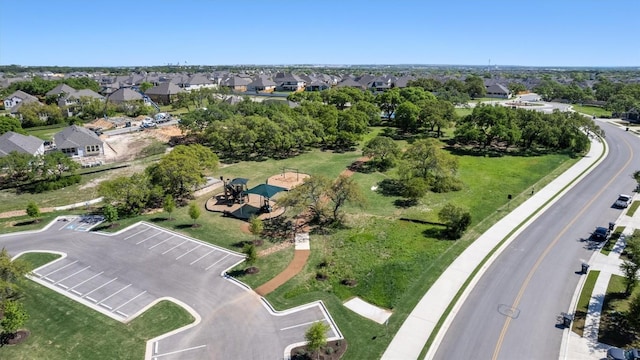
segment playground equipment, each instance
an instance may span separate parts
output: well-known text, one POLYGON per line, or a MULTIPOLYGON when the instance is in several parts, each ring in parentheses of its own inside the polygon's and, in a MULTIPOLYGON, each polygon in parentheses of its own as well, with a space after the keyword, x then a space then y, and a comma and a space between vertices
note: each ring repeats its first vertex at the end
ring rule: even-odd
POLYGON ((245 203, 245 198, 249 196, 246 192, 248 179, 242 178, 235 178, 232 180, 230 182, 228 178, 225 182, 222 176, 220 178, 224 184, 225 197, 228 207, 235 203, 241 204, 245 203))
POLYGON ((282 170, 282 176, 283 178, 286 176, 287 172, 291 172, 295 173, 296 179, 297 182, 299 179, 299 169, 295 168, 289 168, 283 167, 282 170))

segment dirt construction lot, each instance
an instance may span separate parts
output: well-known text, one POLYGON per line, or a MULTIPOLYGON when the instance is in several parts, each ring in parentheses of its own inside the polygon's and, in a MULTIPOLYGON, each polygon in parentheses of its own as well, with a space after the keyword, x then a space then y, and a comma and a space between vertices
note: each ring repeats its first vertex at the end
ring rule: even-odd
POLYGON ((132 127, 131 132, 114 135, 102 135, 101 137, 105 144, 105 162, 127 161, 138 157, 142 150, 155 141, 159 141, 166 144, 173 136, 178 136, 182 134, 181 130, 176 126, 171 125, 152 129, 146 129, 140 132, 138 127, 132 127))

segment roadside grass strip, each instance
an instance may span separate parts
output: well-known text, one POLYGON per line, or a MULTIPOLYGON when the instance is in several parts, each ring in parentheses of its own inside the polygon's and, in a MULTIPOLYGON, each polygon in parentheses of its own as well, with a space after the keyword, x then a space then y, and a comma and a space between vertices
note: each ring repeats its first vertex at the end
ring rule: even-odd
POLYGON ((571 330, 577 334, 581 337, 583 336, 585 321, 589 306, 590 301, 594 287, 600 273, 600 271, 589 271, 587 278, 582 288, 578 301, 575 312, 571 330))

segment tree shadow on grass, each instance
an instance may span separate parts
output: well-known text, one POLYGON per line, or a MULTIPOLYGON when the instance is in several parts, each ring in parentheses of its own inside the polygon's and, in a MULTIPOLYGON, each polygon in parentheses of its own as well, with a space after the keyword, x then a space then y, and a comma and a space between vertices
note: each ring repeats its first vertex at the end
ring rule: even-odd
POLYGON ((240 278, 246 275, 246 271, 243 269, 236 269, 238 270, 234 270, 227 272, 227 275, 236 278, 240 278))
POLYGON ((31 225, 35 224, 39 222, 38 220, 26 220, 14 224, 14 226, 18 227, 19 226, 24 226, 31 225))
POLYGON ((252 241, 239 241, 232 244, 232 246, 236 248, 243 248, 244 246, 252 243, 252 241))
POLYGON ((394 206, 396 206, 398 208, 409 208, 417 205, 418 204, 418 200, 416 199, 396 199, 394 202, 394 206))
POLYGON ((175 226, 177 230, 178 229, 184 229, 193 228, 197 228, 201 226, 200 224, 196 224, 188 223, 186 224, 179 224, 175 226))
POLYGON ((156 223, 167 221, 168 221, 171 219, 167 217, 155 217, 148 220, 151 222, 156 223))
POLYGON ((430 238, 442 240, 450 240, 446 235, 446 229, 444 229, 436 227, 429 227, 422 231, 423 236, 427 238, 430 238))

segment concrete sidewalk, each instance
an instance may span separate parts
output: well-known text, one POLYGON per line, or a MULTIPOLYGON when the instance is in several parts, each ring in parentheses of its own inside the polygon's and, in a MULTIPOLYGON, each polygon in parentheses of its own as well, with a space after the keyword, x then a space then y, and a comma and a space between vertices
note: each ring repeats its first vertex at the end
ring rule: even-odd
POLYGON ((452 303, 455 296, 475 269, 492 250, 515 229, 517 229, 484 264, 473 278, 446 318, 426 356, 427 360, 432 358, 454 317, 468 295, 490 265, 510 243, 515 238, 542 213, 606 157, 607 147, 598 139, 592 139, 592 145, 589 153, 569 169, 500 220, 477 239, 452 263, 431 287, 408 316, 384 353, 382 359, 392 360, 417 359, 440 319, 445 313, 448 306, 452 303))
MULTIPOLYGON (((589 271, 596 270, 600 271, 592 292, 585 321, 583 334, 582 338, 568 328, 564 330, 559 360, 568 359, 602 359, 606 357, 606 351, 612 346, 605 344, 599 343, 598 338, 600 319, 604 299, 611 275, 624 276, 619 267, 622 261, 619 257, 625 246, 625 241, 636 229, 640 229, 640 212, 636 212, 633 217, 627 216, 626 209, 616 221, 616 226, 624 226, 625 229, 612 250, 608 255, 604 255, 600 251, 596 251, 589 260, 589 271)), ((576 290, 573 299, 571 309, 575 311, 576 302, 581 293, 586 276, 585 275, 576 290)), ((640 194, 635 194, 634 201, 640 201, 640 194)))

